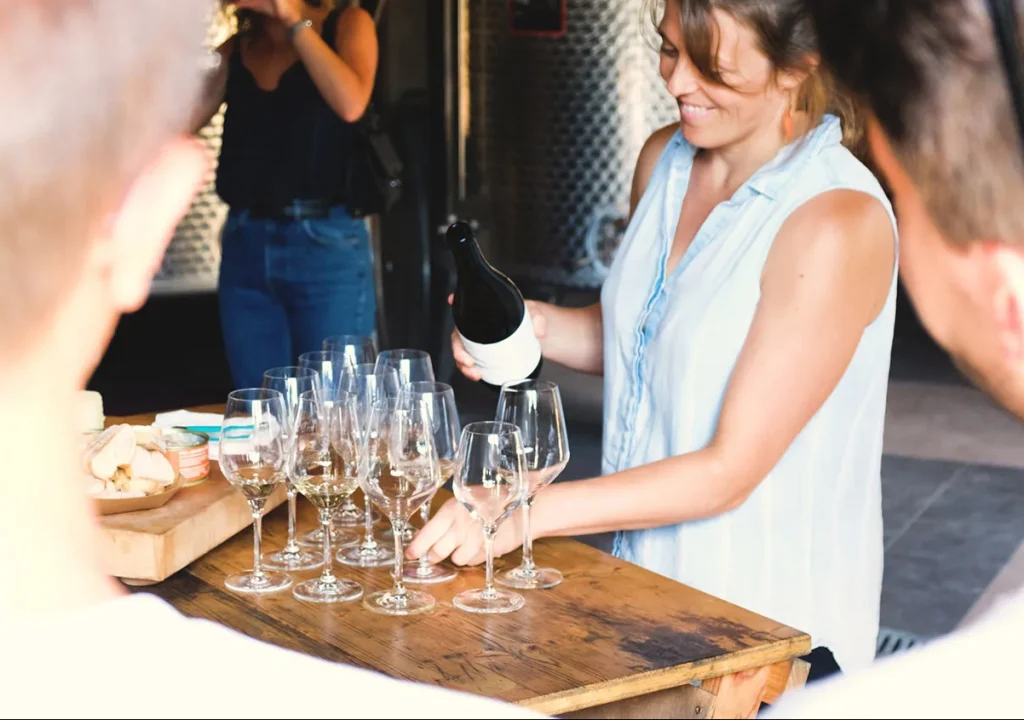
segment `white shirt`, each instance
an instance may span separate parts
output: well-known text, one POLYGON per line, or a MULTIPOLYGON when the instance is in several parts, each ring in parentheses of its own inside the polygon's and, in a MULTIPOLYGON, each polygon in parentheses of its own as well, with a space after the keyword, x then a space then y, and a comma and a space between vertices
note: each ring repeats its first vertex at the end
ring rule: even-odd
MULTIPOLYGON (((758 308, 762 270, 778 231, 793 212, 813 197, 835 189, 855 190, 876 198, 896 223, 888 201, 872 173, 841 145, 840 121, 829 115, 805 139, 785 149, 759 170, 729 200, 715 207, 670 275, 664 269, 689 181, 695 150, 677 131, 666 147, 630 223, 602 292, 605 393, 603 472, 612 473, 703 449, 713 439, 726 389, 758 308)), ((878 631, 883 558, 880 465, 897 284, 895 267, 886 301, 878 317, 865 329, 851 361, 833 392, 792 443, 780 461, 739 508, 710 519, 616 534, 615 555, 811 635, 814 645, 829 647, 844 670, 872 663, 878 631)), ((763 407, 764 423, 771 423, 773 407, 763 407)), ((788 402, 781 389, 777 403, 788 402)))
POLYGON ((395 679, 373 672, 322 660, 269 645, 209 621, 186 618, 168 604, 152 595, 138 594, 113 601, 31 627, 8 619, 0 628, 0 717, 161 718, 211 717, 216 718, 296 717, 361 718, 534 718, 541 717, 508 703, 395 679))
POLYGON ((1022 669, 1021 648, 1024 644, 1024 593, 1003 601, 976 624, 917 649, 880 661, 873 667, 855 674, 822 681, 805 689, 785 696, 765 717, 786 718, 1017 718, 1024 716, 1024 696, 1021 691, 1022 669))

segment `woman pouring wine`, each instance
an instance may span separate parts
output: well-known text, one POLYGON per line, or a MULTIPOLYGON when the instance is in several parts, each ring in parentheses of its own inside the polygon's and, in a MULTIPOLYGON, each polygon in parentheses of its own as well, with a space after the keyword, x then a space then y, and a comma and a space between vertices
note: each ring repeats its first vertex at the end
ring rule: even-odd
MULTIPOLYGON (((680 123, 654 133, 639 155, 634 178, 631 221, 597 305, 577 310, 527 304, 544 357, 577 370, 604 375, 603 477, 552 486, 537 496, 532 517, 534 538, 616 531, 615 555, 812 634, 811 679, 872 662, 877 637, 882 567, 880 460, 896 293, 896 230, 891 208, 877 180, 846 146, 857 145, 859 125, 851 104, 819 68, 815 34, 802 0, 667 0, 659 22, 661 75, 680 108, 680 123)), ((417 536, 408 552, 465 565, 482 561, 480 533, 457 503, 448 503, 417 536)), ((498 554, 517 548, 522 538, 515 523, 506 523, 495 541, 498 554)), ((456 360, 467 377, 480 380, 481 372, 457 336, 453 340, 456 360)))

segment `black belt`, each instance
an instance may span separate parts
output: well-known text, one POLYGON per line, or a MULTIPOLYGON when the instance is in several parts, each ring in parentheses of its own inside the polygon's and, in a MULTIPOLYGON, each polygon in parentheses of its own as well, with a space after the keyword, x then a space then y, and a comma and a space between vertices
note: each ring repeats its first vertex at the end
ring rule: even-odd
POLYGON ((315 219, 323 219, 329 216, 330 212, 340 205, 324 200, 295 200, 283 205, 265 204, 257 204, 247 209, 251 218, 283 221, 297 221, 315 219))

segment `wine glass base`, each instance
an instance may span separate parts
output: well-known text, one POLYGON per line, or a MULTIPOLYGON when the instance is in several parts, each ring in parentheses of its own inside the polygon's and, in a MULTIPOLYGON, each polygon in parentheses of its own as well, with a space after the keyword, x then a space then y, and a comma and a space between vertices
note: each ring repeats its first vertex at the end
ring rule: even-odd
POLYGON ((320 577, 300 583, 294 588, 293 594, 297 599, 317 603, 336 603, 354 601, 363 596, 363 589, 361 585, 350 580, 335 578, 333 582, 324 582, 320 577))
POLYGON ((381 545, 372 550, 368 550, 360 544, 344 548, 337 553, 335 557, 338 562, 348 566, 359 567, 382 567, 394 565, 394 551, 385 546, 381 545))
MULTIPOLYGON (((334 514, 333 519, 335 527, 354 528, 362 528, 365 524, 365 512, 361 509, 356 507, 354 512, 347 512, 343 510, 334 514)), ((377 524, 381 519, 380 514, 371 510, 371 524, 377 524)))
POLYGON ((453 604, 458 608, 467 612, 491 614, 507 613, 519 610, 526 604, 523 596, 517 593, 498 590, 488 591, 484 589, 479 590, 467 591, 457 594, 453 599, 453 604))
POLYGON ((440 565, 430 565, 423 567, 416 563, 405 567, 403 573, 403 579, 405 583, 434 584, 450 581, 456 578, 459 574, 456 570, 440 565))
POLYGON ((230 575, 225 580, 225 587, 235 592, 251 594, 261 594, 279 592, 287 589, 293 585, 292 577, 282 572, 272 571, 264 571, 259 578, 251 571, 230 575))
POLYGON ((517 567, 498 574, 496 578, 497 583, 506 587, 527 590, 551 588, 560 584, 563 580, 563 576, 559 571, 552 568, 535 568, 531 570, 527 570, 521 567, 517 567))
POLYGON ((300 571, 316 569, 323 566, 324 560, 322 552, 300 548, 298 552, 292 553, 282 550, 263 557, 262 561, 265 567, 272 570, 289 571, 300 571))
MULTIPOLYGON (((332 545, 339 548, 355 544, 361 541, 362 537, 359 533, 335 527, 332 532, 331 537, 332 545)), ((323 530, 319 527, 297 538, 298 545, 308 548, 313 548, 319 550, 323 545, 323 530)))
POLYGON ((390 590, 376 592, 363 598, 363 606, 374 613, 396 616, 414 615, 432 610, 436 604, 434 599, 430 594, 418 591, 407 591, 403 596, 397 596, 390 590))

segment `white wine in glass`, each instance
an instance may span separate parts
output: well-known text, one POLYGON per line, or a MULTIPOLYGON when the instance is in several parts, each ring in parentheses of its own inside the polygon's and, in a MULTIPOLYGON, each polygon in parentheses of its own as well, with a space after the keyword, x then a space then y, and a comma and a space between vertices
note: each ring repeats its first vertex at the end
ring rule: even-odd
POLYGON ((331 405, 321 405, 311 390, 301 396, 297 412, 291 462, 291 476, 296 487, 318 510, 321 523, 324 563, 320 578, 308 580, 296 586, 292 593, 299 599, 311 602, 330 603, 356 600, 364 594, 359 583, 334 576, 332 564, 332 520, 334 511, 356 490, 361 459, 359 431, 354 396, 339 392, 331 405))
POLYGON ((453 604, 462 610, 478 613, 506 613, 521 609, 525 603, 523 596, 517 593, 498 589, 494 586, 493 547, 494 538, 500 526, 525 500, 525 457, 519 429, 510 423, 500 422, 477 422, 466 426, 462 431, 453 483, 454 494, 458 500, 482 525, 486 555, 486 583, 482 590, 465 591, 454 597, 453 604))
POLYGON ((284 572, 263 569, 261 549, 262 531, 262 518, 267 499, 286 480, 288 460, 284 429, 286 414, 283 397, 279 391, 264 389, 242 389, 230 393, 226 403, 220 443, 219 464, 226 479, 246 497, 252 511, 254 535, 254 558, 252 571, 229 575, 224 584, 233 591, 245 593, 269 593, 284 590, 292 585, 292 578, 284 572))

